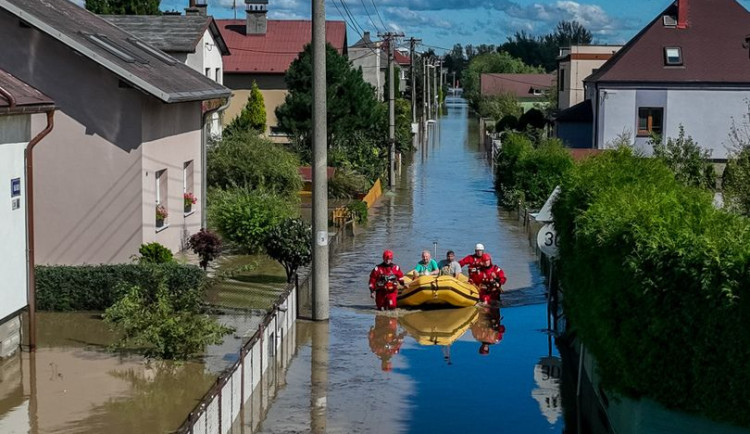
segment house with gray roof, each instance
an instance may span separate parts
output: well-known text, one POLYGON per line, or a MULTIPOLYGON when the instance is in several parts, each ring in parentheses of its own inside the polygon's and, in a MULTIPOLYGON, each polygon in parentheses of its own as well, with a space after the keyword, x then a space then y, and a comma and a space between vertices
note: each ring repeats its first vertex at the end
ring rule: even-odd
MULTIPOLYGON (((181 248, 183 240, 201 227, 205 200, 203 177, 206 119, 228 100, 229 90, 148 43, 69 1, 47 0, 0 0, 0 64, 5 70, 52 98, 56 105, 55 127, 35 155, 35 181, 36 257, 39 264, 88 264, 128 262, 142 243, 158 242, 175 251, 181 248), (198 203, 186 207, 183 195, 190 192, 198 197, 198 203)), ((32 119, 30 127, 33 135, 45 126, 32 119)))
MULTIPOLYGON (((750 98, 750 12, 735 0, 675 0, 597 71, 585 80, 586 98, 591 100, 593 148, 606 148, 624 133, 633 139, 636 147, 650 153, 649 136, 656 134, 666 137, 677 137, 680 126, 702 147, 711 150, 713 160, 726 161, 730 144, 729 136, 733 123, 746 123, 750 98)), ((573 107, 580 112, 586 107, 573 107)))
MULTIPOLYGON (((168 54, 198 72, 205 75, 218 83, 223 83, 223 56, 228 56, 230 52, 223 38, 213 17, 205 15, 205 5, 200 9, 193 5, 185 10, 187 15, 182 15, 178 12, 156 16, 142 15, 102 15, 103 18, 150 45, 168 54)), ((220 136, 222 132, 222 124, 220 118, 220 113, 214 113, 208 125, 211 136, 220 136)))

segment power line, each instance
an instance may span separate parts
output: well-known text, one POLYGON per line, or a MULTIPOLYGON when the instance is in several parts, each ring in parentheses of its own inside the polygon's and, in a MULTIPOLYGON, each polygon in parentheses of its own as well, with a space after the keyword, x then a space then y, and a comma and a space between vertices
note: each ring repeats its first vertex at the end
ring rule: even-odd
POLYGON ((354 25, 360 29, 360 33, 359 31, 360 36, 363 36, 364 31, 365 32, 364 28, 360 25, 354 16, 351 12, 346 3, 345 0, 338 0, 352 21, 354 25))
MULTIPOLYGON (((334 6, 346 24, 356 33, 360 36, 360 38, 364 39, 364 35, 353 25, 347 20, 346 16, 342 13, 335 0, 331 0, 331 2, 334 6)), ((380 54, 374 50, 369 44, 364 45, 375 55, 377 56, 380 54)), ((342 0, 338 0, 341 1, 343 6, 342 0)))
MULTIPOLYGON (((370 21, 375 28, 378 33, 382 32, 381 31, 378 27, 377 25, 370 14, 369 11, 366 6, 364 0, 360 0, 364 10, 366 13, 370 21)), ((383 31, 384 31, 388 30, 384 28, 383 31)))
POLYGON ((387 31, 388 29, 374 1, 375 0, 371 0, 371 2, 376 12, 383 27, 384 31, 387 31))

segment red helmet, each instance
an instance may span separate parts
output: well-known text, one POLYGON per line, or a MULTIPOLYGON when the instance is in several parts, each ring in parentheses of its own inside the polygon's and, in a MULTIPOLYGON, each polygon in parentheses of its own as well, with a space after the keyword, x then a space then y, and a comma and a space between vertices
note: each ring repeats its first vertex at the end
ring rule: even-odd
POLYGON ((393 251, 389 250, 385 250, 383 253, 383 260, 392 260, 394 256, 393 251))
POLYGON ((482 343, 482 344, 479 349, 479 354, 482 355, 488 355, 489 353, 489 345, 486 343, 482 343))
POLYGON ((485 253, 481 256, 481 261, 483 262, 490 261, 491 263, 491 256, 489 254, 485 253))

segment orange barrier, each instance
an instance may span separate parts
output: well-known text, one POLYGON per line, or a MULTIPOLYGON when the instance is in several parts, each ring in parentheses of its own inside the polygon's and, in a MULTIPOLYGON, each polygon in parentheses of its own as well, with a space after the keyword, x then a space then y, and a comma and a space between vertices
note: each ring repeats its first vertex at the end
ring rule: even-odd
POLYGON ((380 196, 382 196, 382 188, 380 179, 377 179, 373 186, 364 197, 362 200, 367 204, 368 208, 372 207, 373 205, 380 196))

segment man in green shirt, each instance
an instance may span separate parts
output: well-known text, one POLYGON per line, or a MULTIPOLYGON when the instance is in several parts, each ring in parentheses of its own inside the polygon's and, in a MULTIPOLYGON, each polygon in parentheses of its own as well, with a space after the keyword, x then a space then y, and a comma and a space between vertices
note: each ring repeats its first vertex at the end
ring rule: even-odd
POLYGON ((437 262, 431 258, 431 253, 427 250, 422 251, 422 259, 415 267, 414 271, 419 275, 437 275, 439 272, 439 268, 437 262))

